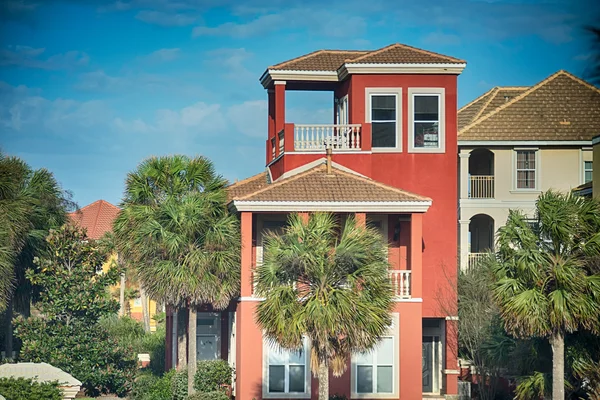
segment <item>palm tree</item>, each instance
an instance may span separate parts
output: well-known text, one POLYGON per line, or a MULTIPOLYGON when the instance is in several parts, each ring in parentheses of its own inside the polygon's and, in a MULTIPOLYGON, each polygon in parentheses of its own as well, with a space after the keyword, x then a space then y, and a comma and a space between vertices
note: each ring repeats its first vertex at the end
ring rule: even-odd
POLYGON ((330 367, 336 377, 345 371, 347 358, 354 352, 365 352, 373 348, 391 325, 391 314, 393 295, 388 273, 387 247, 378 232, 372 229, 359 226, 354 218, 349 218, 341 231, 333 215, 322 213, 313 214, 306 220, 297 214, 291 215, 284 232, 281 236, 269 235, 265 242, 264 263, 257 268, 256 289, 257 295, 266 299, 257 306, 257 321, 268 339, 283 348, 297 351, 302 348, 303 338, 307 337, 311 344, 311 368, 319 383, 319 400, 328 400, 329 382, 328 374, 330 367))
POLYGON ((13 342, 12 323, 14 309, 28 317, 34 288, 25 277, 25 271, 30 268, 34 268, 33 258, 39 255, 46 247, 45 239, 50 229, 58 227, 66 222, 68 210, 74 207, 68 192, 63 191, 52 174, 46 169, 33 170, 23 161, 15 157, 10 157, 0 153, 0 268, 0 308, 6 308, 5 317, 5 351, 8 358, 12 357, 13 342))
POLYGON ((600 253, 600 203, 596 200, 548 191, 539 196, 536 205, 536 223, 533 227, 519 211, 511 211, 505 226, 499 230, 498 239, 499 248, 493 268, 497 279, 494 289, 494 295, 500 307, 501 315, 507 332, 519 338, 538 337, 548 337, 552 348, 552 395, 555 400, 563 400, 565 391, 565 354, 564 343, 565 335, 582 329, 596 333, 600 332, 600 274, 592 272, 590 261, 600 253))
MULTIPOLYGON (((121 212, 115 222, 114 231, 117 238, 119 252, 136 270, 141 286, 151 298, 177 309, 179 314, 187 306, 189 312, 188 343, 188 378, 189 392, 193 392, 193 378, 196 368, 196 307, 201 304, 210 304, 215 309, 224 309, 239 294, 240 278, 240 233, 239 224, 235 216, 228 213, 227 206, 226 180, 215 173, 213 165, 206 157, 191 158, 177 155, 168 157, 151 158, 142 162, 134 172, 128 174, 121 212)), ((185 331, 180 331, 178 350, 180 361, 185 361, 185 331)))

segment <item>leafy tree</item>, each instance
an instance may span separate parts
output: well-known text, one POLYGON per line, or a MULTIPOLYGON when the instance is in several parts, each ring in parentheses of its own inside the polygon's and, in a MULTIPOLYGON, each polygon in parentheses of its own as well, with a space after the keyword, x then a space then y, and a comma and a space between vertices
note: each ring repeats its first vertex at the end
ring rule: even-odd
POLYGON ((536 203, 536 223, 532 226, 521 212, 510 211, 506 225, 499 230, 497 259, 493 266, 497 281, 494 288, 494 296, 500 307, 501 315, 507 332, 519 338, 548 337, 552 350, 552 395, 554 400, 565 399, 565 336, 570 333, 583 330, 596 334, 600 333, 600 274, 593 270, 591 261, 600 254, 600 203, 596 200, 550 191, 541 194, 536 203))
POLYGON ((391 325, 391 314, 393 294, 388 275, 387 247, 378 232, 372 229, 359 226, 353 218, 349 218, 341 231, 332 214, 318 213, 311 215, 306 222, 299 214, 291 214, 287 228, 281 236, 272 235, 267 238, 264 249, 264 263, 257 268, 256 289, 257 295, 266 299, 257 306, 257 321, 269 339, 286 349, 297 350, 302 349, 303 337, 307 336, 311 343, 311 367, 319 382, 319 400, 328 400, 329 382, 328 374, 330 366, 336 376, 341 375, 346 367, 346 361, 352 352, 364 352, 373 348, 391 325))
POLYGON ((7 156, 0 152, 0 310, 6 308, 5 317, 5 350, 8 357, 12 358, 13 344, 12 320, 14 311, 29 316, 30 304, 34 290, 25 276, 25 271, 33 266, 33 258, 43 252, 45 247, 45 239, 49 229, 58 227, 66 221, 66 211, 75 206, 70 200, 70 194, 62 190, 52 174, 46 169, 32 170, 22 159, 7 156))
POLYGON ((15 334, 22 340, 21 359, 25 361, 49 363, 70 373, 82 382, 87 393, 109 392, 124 393, 129 389, 137 364, 130 349, 125 349, 98 323, 100 318, 117 313, 118 303, 109 296, 109 287, 118 280, 119 272, 114 267, 103 273, 101 268, 108 257, 99 250, 95 241, 87 241, 83 231, 70 225, 65 225, 57 230, 52 230, 47 239, 48 253, 35 260, 38 269, 31 269, 26 272, 27 278, 41 289, 40 300, 36 305, 41 315, 27 318, 21 316, 15 319, 15 334))
MULTIPOLYGON (((120 254, 135 267, 141 286, 151 298, 181 311, 187 305, 189 312, 188 337, 196 338, 196 306, 202 304, 210 304, 216 309, 224 309, 239 294, 240 276, 240 241, 239 224, 236 217, 228 213, 227 206, 226 180, 217 174, 211 162, 205 157, 192 158, 177 155, 168 157, 150 158, 141 163, 135 171, 128 174, 122 208, 114 227, 120 254)), ((196 341, 192 339, 188 343, 189 362, 188 371, 188 389, 193 392, 193 378, 196 368, 196 341)), ((180 367, 185 365, 185 332, 179 331, 179 352, 180 367)))
POLYGON ((8 400, 62 400, 62 392, 59 386, 59 382, 44 382, 40 383, 33 379, 27 379, 22 377, 14 378, 0 377, 0 395, 5 397, 8 400))

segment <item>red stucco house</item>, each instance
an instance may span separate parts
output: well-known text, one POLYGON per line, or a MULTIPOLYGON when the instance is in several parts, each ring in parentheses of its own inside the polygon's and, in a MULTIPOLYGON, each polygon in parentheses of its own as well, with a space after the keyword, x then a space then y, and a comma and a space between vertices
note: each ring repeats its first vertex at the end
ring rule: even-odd
MULTIPOLYGON (((280 229, 290 212, 330 211, 337 214, 341 220, 353 214, 362 222, 378 228, 389 244, 390 276, 395 288, 394 324, 371 354, 353 356, 344 375, 330 380, 330 393, 344 395, 349 399, 414 399, 452 397, 457 394, 456 327, 456 292, 453 286, 457 271, 457 78, 466 65, 463 60, 395 43, 375 51, 321 50, 269 67, 259 80, 268 93, 268 130, 265 143, 266 168, 264 172, 229 186, 230 206, 240 217, 242 242, 241 273, 241 296, 223 313, 201 307, 198 317, 197 350, 199 359, 226 358, 235 368, 235 395, 238 400, 267 399, 316 399, 317 383, 311 376, 307 351, 299 355, 280 352, 268 346, 255 322, 254 310, 260 299, 253 295, 253 269, 262 261, 262 239, 267 231, 280 229), (334 125, 306 125, 301 121, 287 121, 285 114, 286 91, 330 91, 333 95, 334 125)), ((169 314, 167 319, 168 367, 176 365, 176 318, 169 314)))

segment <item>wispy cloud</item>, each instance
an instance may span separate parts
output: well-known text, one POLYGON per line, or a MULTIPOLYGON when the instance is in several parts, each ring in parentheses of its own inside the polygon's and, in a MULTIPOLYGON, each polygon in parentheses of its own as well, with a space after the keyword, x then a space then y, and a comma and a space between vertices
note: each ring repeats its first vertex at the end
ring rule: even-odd
POLYGON ((164 26, 187 26, 198 22, 200 16, 187 13, 175 13, 151 10, 143 10, 136 13, 136 18, 144 22, 164 26))
POLYGON ((426 45, 434 45, 445 46, 460 45, 461 41, 459 36, 455 34, 440 32, 431 32, 423 37, 421 40, 422 43, 426 45))
POLYGON ((172 61, 179 57, 181 53, 181 48, 162 48, 151 53, 142 58, 146 61, 153 62, 165 62, 172 61))
POLYGON ((213 50, 206 53, 206 63, 218 68, 228 79, 233 79, 239 81, 253 81, 256 75, 246 68, 246 62, 254 55, 244 48, 223 48, 221 49, 213 50))
POLYGON ((91 72, 80 74, 74 86, 77 89, 87 91, 110 91, 123 89, 125 86, 129 86, 130 81, 122 77, 112 76, 108 75, 102 70, 97 70, 91 72))
POLYGON ((45 48, 34 48, 29 46, 17 45, 11 45, 0 50, 0 66, 14 66, 26 68, 45 69, 51 70, 68 69, 84 66, 89 63, 89 56, 85 53, 78 51, 71 51, 64 53, 60 53, 45 57, 45 48))

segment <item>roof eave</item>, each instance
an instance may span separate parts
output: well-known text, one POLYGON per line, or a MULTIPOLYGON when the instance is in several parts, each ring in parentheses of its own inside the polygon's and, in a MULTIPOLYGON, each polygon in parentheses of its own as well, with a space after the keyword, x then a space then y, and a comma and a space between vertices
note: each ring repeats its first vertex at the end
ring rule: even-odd
POLYGON ((260 79, 262 86, 266 89, 275 81, 322 81, 337 82, 339 79, 337 71, 312 71, 290 70, 279 70, 267 69, 260 79))
POLYGON ((351 74, 444 74, 457 75, 461 74, 467 63, 344 63, 337 72, 341 81, 351 74))
POLYGON ((240 212, 346 212, 365 212, 396 213, 400 212, 407 213, 425 213, 433 203, 429 200, 417 201, 390 201, 386 202, 382 201, 360 201, 348 202, 338 201, 334 202, 324 201, 317 202, 299 201, 261 201, 233 200, 229 205, 230 210, 240 212))

